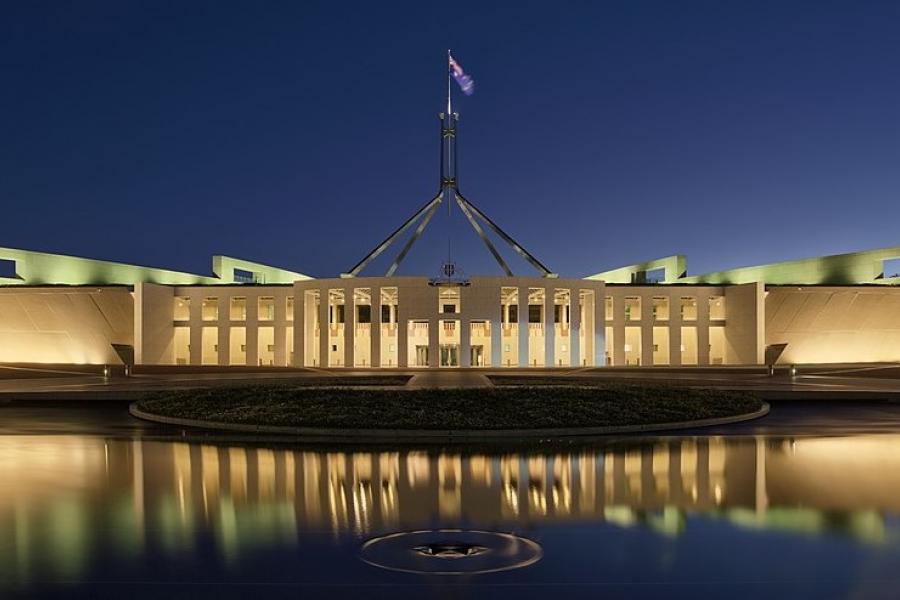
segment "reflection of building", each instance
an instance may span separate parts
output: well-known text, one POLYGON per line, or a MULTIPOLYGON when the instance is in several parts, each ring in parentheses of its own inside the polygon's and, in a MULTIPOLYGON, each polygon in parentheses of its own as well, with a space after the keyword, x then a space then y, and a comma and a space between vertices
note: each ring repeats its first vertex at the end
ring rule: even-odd
POLYGON ((673 256, 576 279, 557 277, 460 193, 456 169, 457 114, 441 113, 441 175, 439 193, 340 279, 313 279, 299 273, 222 256, 214 256, 212 277, 86 259, 0 248, 0 362, 75 363, 104 364, 134 361, 138 364, 354 367, 532 367, 763 364, 767 346, 782 348, 781 362, 810 363, 900 361, 900 277, 893 275, 900 247, 744 268, 688 277, 684 256, 673 256), (399 265, 442 203, 456 204, 498 262, 505 276, 454 279, 455 265, 445 264, 445 278, 393 277, 399 265), (404 235, 410 236, 383 277, 360 277, 361 270, 404 235), (489 232, 537 270, 536 277, 515 277, 492 240, 489 232))
POLYGON ((495 455, 412 452, 337 453, 183 443, 104 440, 98 438, 17 436, 0 438, 0 480, 8 482, 0 504, 0 571, 25 579, 37 576, 47 555, 55 574, 74 578, 100 550, 135 559, 151 548, 174 554, 194 548, 198 536, 213 532, 217 549, 226 559, 271 544, 298 544, 311 532, 329 531, 356 535, 419 528, 437 523, 503 529, 550 525, 563 522, 606 522, 618 526, 644 525, 670 536, 689 526, 688 515, 724 518, 741 527, 785 529, 813 533, 831 530, 874 542, 883 539, 884 513, 900 511, 900 454, 889 450, 900 438, 885 435, 787 440, 740 438, 685 438, 647 443, 636 442, 559 454, 495 455))

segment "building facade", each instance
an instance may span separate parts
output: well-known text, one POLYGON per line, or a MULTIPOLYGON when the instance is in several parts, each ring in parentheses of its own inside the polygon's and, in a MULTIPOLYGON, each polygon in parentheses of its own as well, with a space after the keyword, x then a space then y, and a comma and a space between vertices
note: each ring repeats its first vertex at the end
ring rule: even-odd
POLYGON ((808 364, 900 361, 900 288, 896 277, 884 277, 890 257, 900 255, 900 247, 691 277, 685 276, 683 257, 673 257, 578 279, 553 277, 476 277, 466 281, 437 281, 423 277, 347 277, 321 279, 226 257, 215 257, 212 277, 82 259, 41 254, 41 261, 29 261, 30 252, 0 250, 0 259, 14 264, 0 286, 0 363, 85 364, 350 368, 536 368, 760 365, 769 362, 808 364), (756 281, 741 279, 748 272, 756 281))

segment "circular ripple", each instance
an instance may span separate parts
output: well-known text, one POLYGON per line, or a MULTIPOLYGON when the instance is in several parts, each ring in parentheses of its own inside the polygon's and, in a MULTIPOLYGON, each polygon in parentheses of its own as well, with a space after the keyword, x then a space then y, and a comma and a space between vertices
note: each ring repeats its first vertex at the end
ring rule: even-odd
POLYGON ((364 543, 359 557, 368 564, 393 571, 446 575, 454 575, 488 573, 522 568, 537 562, 542 556, 541 547, 532 540, 511 534, 476 530, 438 529, 395 533, 371 539, 364 543))

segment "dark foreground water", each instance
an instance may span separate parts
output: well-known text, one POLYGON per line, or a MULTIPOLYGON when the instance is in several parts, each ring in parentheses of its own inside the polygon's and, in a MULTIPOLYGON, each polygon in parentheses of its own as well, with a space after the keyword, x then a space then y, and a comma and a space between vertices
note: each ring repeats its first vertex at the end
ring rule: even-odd
MULTIPOLYGON (((712 435, 609 440, 574 446, 540 446, 531 450, 437 449, 325 449, 173 438, 173 432, 135 424, 117 407, 86 412, 0 408, 0 596, 171 597, 417 598, 646 597, 895 598, 900 596, 900 431, 900 409, 876 407, 871 430, 854 422, 851 435, 837 435, 841 419, 808 410, 773 413, 772 428, 757 423, 712 435)), ((845 407, 848 421, 859 414, 845 407)))

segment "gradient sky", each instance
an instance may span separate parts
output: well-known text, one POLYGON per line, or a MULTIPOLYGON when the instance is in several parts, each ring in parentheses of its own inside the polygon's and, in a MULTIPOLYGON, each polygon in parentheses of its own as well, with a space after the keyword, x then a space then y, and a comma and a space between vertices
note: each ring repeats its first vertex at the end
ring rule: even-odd
MULTIPOLYGON (((0 4, 0 245, 209 273, 211 254, 221 253, 329 277, 346 270, 437 191, 438 121, 445 96, 447 47, 476 81, 476 94, 454 100, 460 116, 461 187, 464 194, 555 271, 574 277, 674 253, 688 254, 691 274, 736 266, 900 244, 900 2, 679 1, 559 2, 367 2, 29 1, 0 4)), ((450 237, 453 256, 468 275, 500 272, 455 208, 435 221, 401 273, 436 275, 450 237)), ((516 272, 530 273, 521 262, 511 261, 516 272)))

